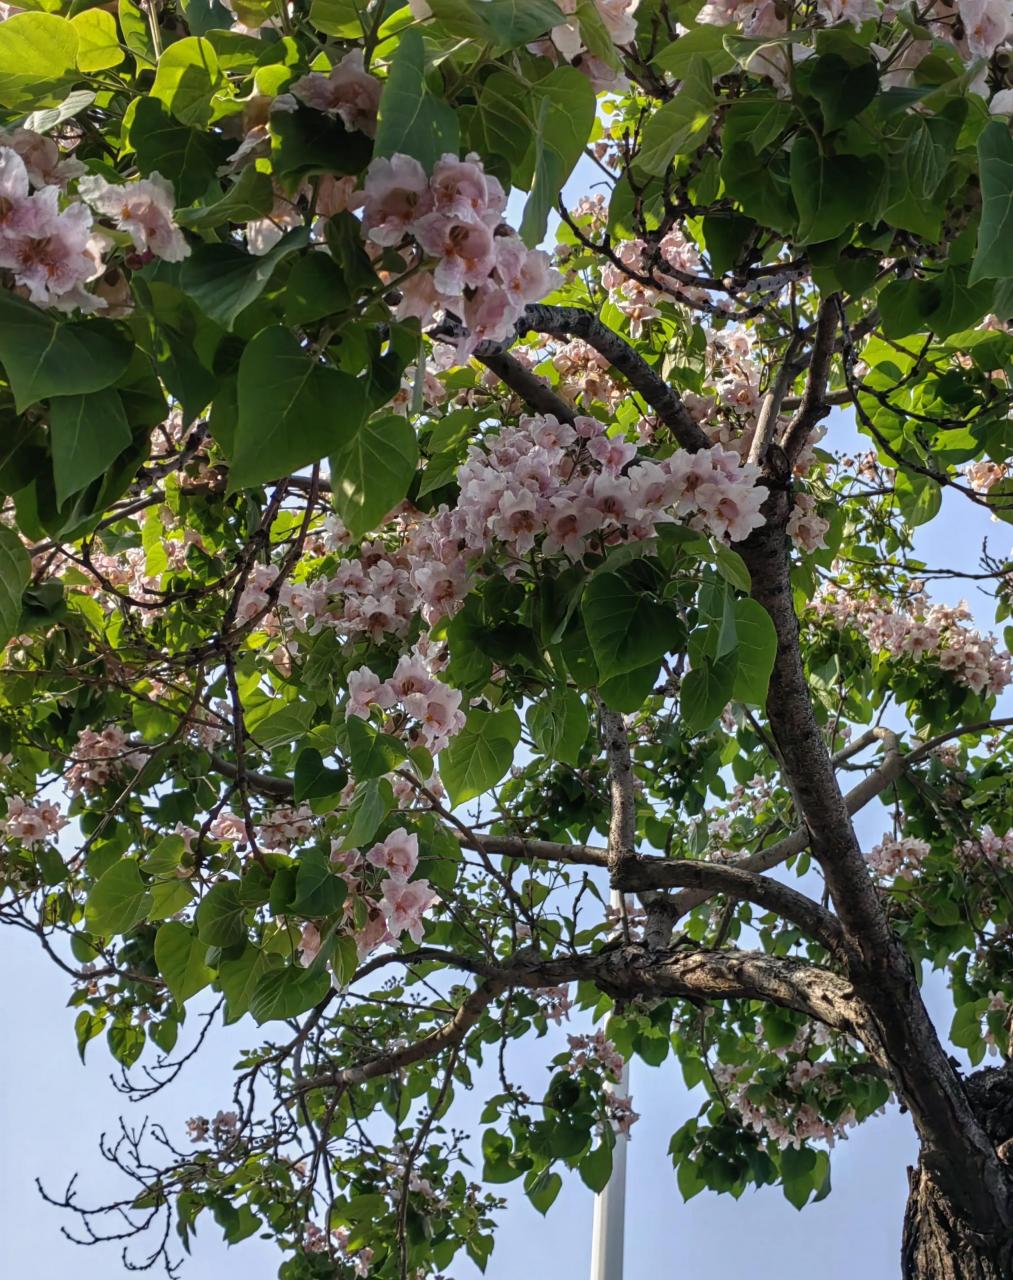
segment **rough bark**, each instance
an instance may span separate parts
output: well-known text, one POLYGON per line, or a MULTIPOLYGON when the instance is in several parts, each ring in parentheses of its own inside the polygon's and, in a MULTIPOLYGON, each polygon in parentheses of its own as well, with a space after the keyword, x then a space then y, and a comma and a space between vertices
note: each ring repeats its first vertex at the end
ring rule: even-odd
MULTIPOLYGON (((1013 1234, 998 1227, 992 1234, 973 1230, 941 1189, 922 1161, 916 1169, 909 1169, 910 1192, 905 1215, 902 1249, 902 1280, 1009 1280, 1013 1275, 1013 1234)), ((970 1077, 964 1082, 965 1092, 979 1123, 1007 1163, 1013 1134, 1013 1073, 1008 1066, 999 1070, 988 1068, 970 1077)))

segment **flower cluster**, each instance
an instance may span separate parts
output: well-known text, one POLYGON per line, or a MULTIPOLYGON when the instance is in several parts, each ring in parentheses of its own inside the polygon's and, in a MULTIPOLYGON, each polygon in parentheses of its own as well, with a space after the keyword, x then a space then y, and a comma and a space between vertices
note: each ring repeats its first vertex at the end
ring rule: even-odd
POLYGON ((465 716, 460 709, 461 693, 433 677, 424 661, 417 654, 402 655, 392 676, 383 682, 367 665, 348 674, 349 699, 346 714, 366 719, 372 706, 387 709, 399 705, 416 721, 428 749, 437 755, 464 726, 465 716))
POLYGON ((64 778, 68 793, 93 792, 101 789, 125 770, 139 768, 147 758, 135 749, 127 734, 118 726, 110 725, 100 731, 85 729, 80 732, 73 753, 74 762, 64 778))
POLYGON ((964 840, 959 847, 959 852, 963 860, 972 864, 982 859, 994 865, 1013 866, 1013 829, 1002 835, 996 834, 988 824, 985 824, 976 840, 964 840))
MULTIPOLYGON (((713 1076, 726 1092, 729 1103, 738 1111, 745 1126, 776 1144, 782 1150, 790 1146, 798 1150, 804 1142, 821 1141, 830 1146, 858 1122, 853 1108, 845 1107, 832 1123, 822 1117, 810 1101, 781 1102, 778 1098, 757 1099, 749 1068, 717 1062, 712 1069, 713 1076)), ((825 1097, 839 1093, 831 1077, 835 1064, 811 1061, 802 1057, 786 1072, 783 1081, 787 1094, 795 1100, 805 1091, 825 1097)))
POLYGON ((61 815, 58 804, 43 800, 31 805, 20 796, 12 795, 7 798, 7 813, 0 820, 0 833, 12 840, 18 840, 27 849, 32 849, 58 833, 69 821, 61 815))
POLYGON ((574 562, 605 546, 652 537, 658 525, 682 517, 694 528, 736 542, 762 523, 760 508, 767 493, 757 483, 758 469, 718 446, 692 454, 681 450, 660 461, 637 460, 637 446, 606 434, 604 425, 594 418, 578 417, 573 427, 548 416, 522 418, 518 427, 505 427, 483 447, 473 446, 458 473, 461 497, 453 510, 444 507, 414 532, 410 549, 414 560, 426 566, 413 574, 423 598, 425 615, 432 620, 451 610, 468 590, 471 566, 499 543, 515 558, 525 557, 539 539, 543 555, 561 554, 574 562))
POLYGON ((864 635, 873 651, 885 651, 895 658, 928 659, 977 694, 996 695, 1008 686, 1013 678, 1010 653, 997 652, 995 639, 966 626, 972 615, 966 603, 953 606, 930 604, 924 594, 913 595, 901 606, 871 593, 863 599, 843 589, 826 586, 817 595, 812 605, 819 616, 828 620, 839 630, 852 629, 864 635))
POLYGON ((350 1235, 349 1227, 341 1226, 331 1229, 329 1233, 313 1223, 308 1223, 305 1229, 303 1240, 303 1249, 309 1253, 324 1253, 330 1248, 336 1251, 341 1258, 352 1266, 352 1275, 359 1277, 368 1276, 371 1266, 374 1253, 373 1249, 365 1246, 357 1250, 349 1251, 347 1245, 350 1235))
POLYGON ((653 246, 640 239, 625 242, 616 247, 615 256, 619 261, 605 264, 601 273, 601 283, 609 292, 610 301, 627 316, 631 337, 640 337, 644 323, 661 315, 657 305, 664 293, 682 302, 708 304, 708 296, 704 290, 686 282, 685 278, 700 274, 704 268, 699 251, 680 229, 672 228, 653 246))
POLYGON ((866 860, 870 868, 881 880, 893 880, 898 878, 912 880, 925 858, 931 853, 931 847, 925 841, 912 837, 900 837, 884 835, 881 841, 866 854, 866 860))
POLYGON ((558 279, 545 252, 528 249, 502 221, 507 197, 497 179, 485 173, 476 155, 461 161, 449 153, 436 163, 430 178, 417 160, 405 155, 376 158, 369 167, 363 189, 363 228, 367 242, 379 247, 395 247, 403 249, 410 273, 399 281, 402 297, 398 313, 428 322, 436 313, 449 311, 465 323, 468 332, 458 348, 461 358, 483 340, 505 341, 512 337, 515 323, 528 303, 538 301, 555 287, 558 279))
POLYGON ((603 1073, 614 1082, 619 1082, 626 1061, 600 1028, 592 1034, 568 1035, 567 1040, 571 1056, 564 1069, 570 1074, 574 1074, 586 1067, 603 1073))
POLYGON ((190 250, 173 219, 174 195, 172 185, 159 175, 117 186, 100 177, 82 177, 78 184, 79 199, 64 200, 65 182, 83 171, 77 161, 61 159, 55 142, 22 129, 0 136, 0 264, 36 305, 66 311, 95 312, 119 300, 114 288, 107 299, 100 284, 93 292, 84 287, 103 275, 108 238, 93 226, 93 209, 110 217, 117 229, 129 234, 138 253, 179 262, 190 250))

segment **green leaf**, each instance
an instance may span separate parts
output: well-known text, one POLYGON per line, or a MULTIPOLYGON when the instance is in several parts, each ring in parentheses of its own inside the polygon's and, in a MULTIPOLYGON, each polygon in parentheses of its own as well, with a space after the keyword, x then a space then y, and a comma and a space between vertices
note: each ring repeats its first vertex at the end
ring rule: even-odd
POLYGON ((595 1193, 600 1193, 607 1184, 611 1176, 613 1163, 612 1149, 606 1142, 602 1141, 582 1158, 578 1166, 578 1171, 583 1182, 595 1193))
POLYGON ((307 849, 299 858, 296 881, 296 898, 288 909, 293 913, 305 917, 318 918, 331 915, 341 907, 347 896, 347 884, 332 869, 327 855, 318 849, 307 849))
POLYGON ((105 472, 113 461, 131 444, 132 436, 119 393, 111 388, 84 395, 52 397, 50 404, 50 437, 56 498, 60 505, 71 495, 80 491, 105 472))
POLYGON ((185 909, 195 896, 195 892, 188 879, 157 880, 151 887, 152 904, 148 912, 148 920, 153 922, 169 919, 185 909))
POLYGON ((372 725, 357 716, 349 716, 345 725, 349 743, 352 774, 360 781, 382 777, 395 769, 407 759, 407 752, 398 739, 375 730, 372 725))
POLYGON ((595 117, 596 99, 590 81, 574 67, 564 66, 557 68, 533 87, 537 114, 537 127, 535 135, 535 167, 533 185, 523 213, 519 234, 529 249, 537 246, 545 235, 550 211, 554 208, 560 192, 586 146, 595 117))
POLYGON ((35 109, 58 103, 77 78, 78 35, 72 23, 65 18, 46 13, 23 13, 7 18, 0 26, 0 105, 11 108, 35 109))
POLYGON ((145 917, 152 904, 152 896, 142 878, 136 860, 124 858, 116 862, 104 872, 88 894, 86 905, 86 918, 91 931, 105 936, 127 933, 145 917))
POLYGON ((175 1001, 181 1004, 209 984, 214 976, 214 971, 206 966, 207 944, 195 937, 189 928, 180 922, 168 921, 160 926, 155 937, 154 948, 155 961, 175 1001))
POLYGON ((643 705, 644 701, 651 693, 660 671, 660 659, 639 668, 601 681, 598 687, 598 691, 602 699, 610 709, 628 714, 638 711, 643 705))
POLYGON ((625 578, 613 573, 598 573, 589 581, 584 593, 581 608, 600 678, 604 680, 646 667, 673 650, 683 639, 685 630, 673 606, 658 602, 629 584, 625 578))
POLYGON ((226 1024, 234 1022, 248 1012, 253 994, 262 978, 280 962, 278 958, 249 944, 238 958, 222 960, 218 974, 218 985, 226 999, 225 1016, 226 1024))
POLYGON ((543 1216, 547 1213, 557 1196, 562 1186, 562 1179, 558 1173, 545 1169, 526 1179, 526 1191, 528 1198, 532 1204, 543 1216))
POLYGON ((799 212, 798 242, 802 244, 832 240, 858 222, 875 221, 885 169, 878 156, 824 155, 817 140, 806 132, 795 139, 790 156, 790 177, 792 193, 799 212))
MULTIPOLYGON (((131 346, 112 322, 96 319, 68 322, 7 292, 0 292, 0 357, 14 393, 17 412, 49 396, 86 394, 109 387, 124 373, 131 359, 131 346)), ((9 24, 0 24, 0 32, 9 24)))
POLYGON ((870 58, 851 65, 840 54, 828 53, 817 58, 808 79, 808 89, 819 102, 826 132, 834 131, 855 118, 875 97, 879 87, 879 77, 876 65, 870 58))
POLYGON ((329 35, 347 38, 359 38, 363 32, 361 18, 363 7, 361 0, 312 0, 309 15, 310 24, 315 28, 329 35))
POLYGON ((355 433, 346 446, 331 456, 330 465, 333 504, 343 523, 356 538, 379 527, 383 520, 406 496, 415 474, 418 460, 418 444, 415 432, 405 419, 396 415, 387 415, 367 423, 355 433))
POLYGON ((315 252, 299 258, 292 268, 285 285, 285 320, 289 325, 300 326, 331 315, 348 307, 352 300, 344 271, 328 254, 315 252))
POLYGON ((85 1061, 85 1050, 88 1043, 103 1031, 105 1024, 105 1018, 84 1009, 79 1012, 75 1021, 75 1031, 78 1050, 82 1063, 85 1061))
POLYGON ((119 65, 126 57, 120 42, 116 21, 112 14, 103 9, 93 8, 73 16, 71 22, 78 39, 77 66, 83 72, 89 73, 106 69, 119 65))
POLYGON ((777 648, 777 638, 773 623, 764 608, 750 597, 735 601, 737 645, 737 664, 732 695, 736 701, 764 707, 777 648))
POLYGON ((273 1020, 292 1018, 310 1009, 325 997, 330 990, 331 980, 325 968, 315 971, 302 969, 294 965, 268 972, 259 981, 250 1000, 250 1011, 258 1024, 273 1020))
POLYGON ((251 714, 248 723, 251 735, 258 745, 270 750, 277 746, 289 743, 301 736, 308 730, 314 713, 314 706, 308 702, 294 702, 282 705, 276 710, 271 710, 272 703, 268 701, 266 705, 267 713, 261 719, 251 714))
POLYGON ((973 285, 969 284, 968 268, 962 265, 949 267, 938 275, 924 279, 895 280, 883 289, 879 296, 883 332, 887 337, 895 339, 929 331, 943 338, 970 328, 990 310, 995 286, 991 280, 985 280, 973 285))
POLYGON ((493 41, 507 49, 530 43, 539 36, 567 20, 552 0, 485 0, 479 5, 470 0, 433 0, 430 7, 440 26, 450 34, 467 38, 493 41))
POLYGON ((391 62, 380 103, 374 154, 380 158, 402 153, 414 158, 429 172, 445 152, 456 156, 459 150, 458 124, 453 108, 430 93, 425 85, 425 61, 422 35, 417 28, 409 28, 403 31, 391 62))
POLYGON ((511 708, 490 713, 477 708, 470 711, 464 728, 440 755, 440 770, 441 778, 455 807, 482 794, 501 780, 513 762, 514 753, 520 738, 520 720, 511 708))
POLYGON ((232 492, 287 475, 342 447, 360 427, 365 409, 365 396, 361 385, 351 376, 322 365, 301 348, 295 336, 281 325, 263 330, 247 345, 240 362, 238 390, 238 417, 228 491, 232 492))
POLYGON ((130 142, 134 149, 138 167, 144 176, 156 171, 173 182, 179 202, 185 205, 204 195, 226 153, 217 138, 201 130, 188 127, 177 122, 161 101, 150 97, 138 98, 130 128, 130 142))
POLYGON ((570 689, 552 690, 545 699, 531 706, 526 715, 526 722, 537 747, 547 759, 574 765, 578 763, 580 752, 587 738, 589 719, 584 702, 576 691, 570 689))
POLYGON ((644 127, 640 150, 636 159, 636 168, 647 174, 662 176, 668 169, 676 155, 688 154, 701 143, 713 124, 716 99, 713 89, 713 72, 706 58, 695 56, 689 62, 682 85, 676 95, 649 116, 644 127))
POLYGON ((198 246, 182 266, 179 283, 209 318, 230 330, 241 312, 259 297, 269 282, 279 262, 307 245, 309 233, 306 228, 298 228, 286 234, 267 254, 255 256, 233 244, 208 244, 198 246))
POLYGON ((31 560, 16 531, 5 525, 0 525, 0 650, 18 632, 22 609, 22 594, 31 577, 31 560))
POLYGON ((394 806, 393 790, 389 781, 385 778, 369 780, 358 785, 347 810, 347 815, 350 821, 348 833, 342 845, 343 849, 352 849, 368 844, 373 838, 380 825, 394 806))
POLYGON ((221 198, 211 204, 192 209, 180 209, 175 216, 179 225, 197 231, 209 230, 227 223, 246 223, 269 213, 273 205, 274 195, 270 176, 249 165, 241 171, 239 178, 221 198))
POLYGON ((296 759, 293 777, 293 802, 297 805, 307 800, 331 798, 339 795, 347 781, 347 774, 344 770, 340 771, 327 768, 319 751, 314 748, 304 748, 296 759))
POLYGON ((979 135, 977 146, 981 186, 982 208, 977 247, 970 278, 972 284, 983 279, 1013 279, 1013 143, 1008 122, 991 120, 979 135))
POLYGON ((894 490, 896 502, 907 524, 913 527, 926 523, 936 515, 940 509, 942 501, 941 485, 929 477, 899 469, 896 474, 894 490))
POLYGON ((159 58, 155 79, 150 91, 152 97, 164 103, 174 117, 183 124, 201 129, 206 128, 211 118, 212 98, 225 82, 213 45, 204 37, 188 36, 168 46, 159 58))
POLYGON ((735 58, 725 50, 723 43, 724 30, 715 25, 702 25, 684 32, 672 43, 664 47, 653 59, 655 65, 668 72, 678 80, 684 80, 695 57, 705 57, 710 66, 713 77, 721 76, 733 68, 736 62, 735 58))
POLYGON ((200 903, 195 918, 199 938, 206 944, 225 948, 237 945, 246 940, 248 935, 245 920, 245 909, 240 897, 240 886, 238 880, 223 880, 213 885, 200 903))
POLYGON ((721 713, 733 694, 738 662, 736 650, 716 660, 705 657, 684 677, 680 693, 680 710, 685 729, 693 735, 709 728, 721 713))

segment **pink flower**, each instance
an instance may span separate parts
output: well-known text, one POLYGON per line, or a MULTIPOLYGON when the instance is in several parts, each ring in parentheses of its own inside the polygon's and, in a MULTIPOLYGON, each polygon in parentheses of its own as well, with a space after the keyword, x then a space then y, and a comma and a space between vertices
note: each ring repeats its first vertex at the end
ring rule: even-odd
POLYGON ((746 538, 752 530, 764 524, 760 508, 767 494, 763 487, 714 483, 705 483, 697 489, 696 498, 702 524, 718 537, 726 537, 732 542, 738 542, 746 538))
POLYGON ((246 829, 245 820, 226 809, 212 823, 209 829, 209 833, 213 839, 217 840, 235 842, 245 842, 248 837, 246 829))
POLYGON ((358 669, 350 671, 347 680, 349 698, 346 710, 346 716, 356 716, 363 719, 368 719, 371 706, 390 707, 394 701, 393 693, 386 682, 381 682, 378 676, 365 665, 358 669))
POLYGON ((30 234, 38 219, 38 207, 29 197, 29 179, 23 159, 11 147, 3 146, 0 150, 0 236, 6 237, 30 234))
POLYGON ((495 264, 495 251, 492 231, 483 223, 448 218, 436 211, 420 219, 415 226, 415 235, 425 251, 441 259, 434 273, 434 282, 438 291, 446 296, 455 297, 460 295, 465 286, 478 287, 485 281, 495 264))
POLYGON ((400 826, 390 833, 385 840, 373 846, 365 855, 367 861, 372 865, 386 870, 392 880, 401 883, 406 883, 418 865, 418 837, 400 826))
POLYGON ((405 701, 406 709, 419 721, 431 751, 436 755, 447 745, 450 739, 464 727, 465 717, 460 708, 462 696, 460 691, 435 681, 431 692, 410 695, 405 701))
POLYGON ((594 0, 595 6, 607 31, 617 45, 625 45, 630 43, 636 38, 636 22, 634 16, 640 0, 594 0))
POLYGON ((440 899, 426 879, 405 883, 389 879, 383 883, 383 900, 381 907, 389 932, 396 938, 406 931, 415 943, 421 943, 424 933, 423 914, 440 899))
POLYGON ((368 169, 364 187, 365 201, 363 215, 363 224, 371 241, 385 246, 398 244, 417 219, 431 210, 433 204, 425 171, 415 159, 402 154, 396 154, 389 159, 383 157, 373 160, 368 169))
POLYGON ((173 219, 174 195, 172 184, 154 171, 148 178, 122 185, 112 185, 99 175, 82 178, 78 185, 80 193, 96 210, 113 218, 119 230, 129 233, 138 252, 149 251, 164 260, 172 262, 180 261, 189 255, 190 249, 173 219))
POLYGON ((300 943, 301 953, 301 962, 304 967, 309 967, 316 960, 322 945, 322 938, 316 925, 311 922, 305 922, 302 927, 300 943))
POLYGON ((340 177, 324 175, 318 179, 316 212, 320 217, 329 218, 338 213, 357 208, 361 200, 361 195, 356 191, 357 179, 355 175, 340 177))
POLYGON ((416 656, 407 654, 400 657, 394 672, 387 684, 397 699, 402 700, 413 694, 427 694, 436 684, 422 660, 416 656))
POLYGON ((66 309, 76 306, 86 309, 97 309, 99 302, 85 293, 83 285, 100 270, 91 235, 92 213, 85 205, 76 202, 60 213, 58 206, 59 192, 56 187, 47 187, 32 197, 32 223, 25 235, 14 238, 0 238, 0 265, 12 271, 17 283, 27 287, 32 302, 40 306, 56 306, 66 309))
POLYGON ((511 302, 519 306, 540 300, 560 284, 562 278, 560 273, 553 268, 547 254, 539 250, 529 250, 515 235, 496 237, 496 275, 511 302))
POLYGON ((468 222, 489 221, 495 226, 506 203, 505 192, 493 175, 485 175, 477 156, 470 156, 464 162, 448 152, 435 165, 430 184, 430 189, 436 211, 451 220, 468 222))
POLYGON ((473 295, 465 300, 464 317, 467 328, 467 334, 458 347, 458 359, 463 361, 482 341, 511 341, 514 335, 514 328, 523 306, 512 301, 508 293, 490 277, 486 282, 477 287, 473 295))
POLYGON ((311 72, 293 83, 289 90, 305 105, 315 109, 338 115, 349 130, 357 130, 374 137, 382 86, 379 80, 364 70, 362 50, 356 49, 346 55, 327 75, 311 72))

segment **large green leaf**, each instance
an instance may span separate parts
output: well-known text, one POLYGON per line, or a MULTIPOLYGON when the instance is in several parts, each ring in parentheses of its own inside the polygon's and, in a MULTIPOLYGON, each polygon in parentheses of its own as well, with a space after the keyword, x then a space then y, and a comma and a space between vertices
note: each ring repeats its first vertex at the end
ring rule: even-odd
POLYGON ((537 114, 535 140, 535 167, 531 193, 525 205, 519 235, 530 248, 538 245, 544 237, 550 211, 554 208, 560 192, 586 146, 595 117, 596 99, 589 81, 575 67, 561 66, 533 86, 537 114))
POLYGON ((245 223, 268 214, 273 206, 274 194, 270 177, 250 165, 242 170, 239 177, 232 187, 213 203, 192 209, 184 209, 177 212, 176 219, 179 225, 195 230, 207 230, 228 223, 245 223))
POLYGON ((378 527, 385 516, 404 499, 415 475, 418 457, 418 445, 415 432, 405 419, 396 415, 389 415, 365 424, 352 438, 344 448, 331 456, 330 465, 333 503, 344 524, 354 536, 358 537, 378 527))
POLYGON ((917 333, 933 332, 937 337, 943 338, 970 328, 990 310, 995 284, 987 279, 970 285, 967 266, 951 266, 938 275, 922 279, 906 279, 894 281, 881 292, 879 299, 883 333, 889 338, 898 339, 917 333))
POLYGON ((661 175, 666 172, 674 157, 692 151, 702 141, 714 122, 715 95, 713 89, 713 72, 707 60, 699 55, 690 59, 682 85, 674 97, 650 115, 644 127, 640 150, 637 157, 637 168, 648 174, 661 175))
POLYGON ((155 79, 150 91, 152 97, 164 103, 175 118, 185 125, 206 129, 211 118, 211 99, 225 82, 215 51, 210 41, 202 37, 188 36, 169 45, 159 58, 155 79))
POLYGON ((223 960, 219 967, 218 984, 226 1000, 225 1013, 225 1024, 232 1023, 248 1012, 253 994, 262 978, 272 969, 280 965, 280 957, 260 950, 250 943, 238 957, 223 960))
POLYGON ((0 23, 0 105, 11 108, 35 109, 58 102, 78 77, 77 68, 78 36, 72 23, 65 18, 48 13, 24 13, 15 15, 0 23))
POLYGON ((819 102, 826 132, 836 130, 860 113, 874 98, 879 88, 879 74, 875 63, 870 57, 852 65, 838 53, 829 53, 816 58, 808 79, 808 89, 819 102))
POLYGON ((50 403, 50 435, 54 481, 57 503, 62 505, 67 497, 85 488, 91 481, 104 473, 112 462, 130 445, 132 437, 120 395, 116 390, 109 388, 84 395, 52 397, 50 403))
POLYGON ((238 416, 229 485, 230 492, 288 475, 345 445, 361 425, 365 407, 364 391, 354 377, 324 366, 300 347, 297 339, 287 328, 277 326, 263 330, 247 345, 240 363, 238 390, 238 416))
POLYGON ((259 1024, 268 1021, 295 1017, 311 1008, 327 995, 331 984, 327 969, 309 970, 290 965, 282 969, 270 971, 260 979, 252 995, 249 1005, 250 1011, 259 1024))
POLYGON ((526 715, 526 722, 536 745, 546 758, 573 765, 577 765, 581 749, 587 738, 589 719, 583 700, 574 689, 552 690, 542 701, 532 704, 526 715))
POLYGON ((311 848, 302 853, 299 860, 296 881, 296 898, 288 909, 297 915, 314 918, 318 918, 331 915, 339 909, 344 902, 348 891, 345 881, 334 873, 327 854, 320 850, 311 848))
POLYGON ((175 1001, 181 1004, 209 984, 215 972, 206 965, 207 944, 196 937, 186 925, 176 921, 168 921, 159 927, 154 944, 155 961, 175 1001))
POLYGON ((475 708, 468 715, 466 725, 440 756, 440 776, 455 806, 477 797, 499 782, 511 766, 520 736, 520 721, 512 709, 488 712, 475 708))
POLYGON ((230 947, 242 943, 247 937, 247 929, 245 921, 245 908, 240 897, 240 885, 238 880, 222 880, 211 887, 195 913, 198 936, 206 944, 221 947, 230 947))
POLYGON ((104 872, 92 888, 86 901, 86 920, 91 931, 102 935, 125 934, 144 918, 152 904, 152 896, 142 878, 136 860, 124 858, 116 862, 104 872))
POLYGON ((83 72, 93 72, 107 69, 118 65, 124 61, 126 55, 120 42, 115 19, 111 13, 101 8, 90 8, 74 16, 71 21, 78 38, 77 66, 83 72))
POLYGON ((48 396, 87 394, 110 386, 126 371, 132 354, 130 345, 113 323, 103 320, 66 321, 7 292, 0 292, 0 357, 14 393, 18 412, 48 396))
POLYGON ((680 709, 684 726, 689 733, 697 733, 709 728, 732 697, 737 671, 737 652, 733 651, 716 660, 704 657, 683 679, 680 695, 680 709))
POLYGON ((156 171, 173 182, 179 202, 185 205, 202 196, 215 176, 218 165, 224 160, 227 150, 218 138, 206 132, 180 124, 170 113, 162 102, 152 97, 137 98, 130 130, 130 142, 134 149, 138 167, 144 176, 156 171))
POLYGON ((430 7, 440 26, 450 34, 478 40, 491 40, 505 48, 512 48, 529 43, 567 20, 552 0, 483 0, 480 5, 471 0, 431 0, 430 7))
POLYGON ((598 573, 587 584, 581 606, 588 636, 601 680, 645 668, 671 651, 684 636, 684 628, 673 606, 659 602, 635 588, 621 575, 610 573, 598 573))
POLYGON ((31 576, 31 561, 28 553, 15 530, 5 525, 0 525, 0 650, 17 632, 22 610, 22 593, 31 576))
POLYGON ((279 262, 307 245, 310 233, 304 228, 297 228, 286 235, 264 255, 255 256, 232 244, 208 244, 199 246, 184 263, 180 275, 181 287, 194 299, 206 316, 231 330, 238 315, 258 298, 268 283, 279 262))
POLYGON ((817 138, 807 133, 797 137, 791 149, 790 164, 791 189, 799 212, 798 239, 800 243, 816 243, 833 239, 857 223, 874 220, 878 216, 879 198, 885 170, 882 162, 877 156, 825 155, 817 138))
POLYGON ((777 638, 773 623, 764 608, 750 597, 735 601, 737 667, 732 695, 739 702, 762 706, 766 703, 768 688, 777 649, 777 638))
POLYGON ((1013 139, 1007 122, 993 120, 987 124, 978 139, 982 207, 977 250, 971 272, 971 284, 983 279, 1013 279, 1013 139))
POLYGON ((392 60, 380 103, 375 148, 376 156, 389 156, 400 153, 411 156, 429 170, 444 153, 457 155, 459 148, 458 125, 453 108, 430 93, 425 84, 424 48, 421 32, 411 27, 403 32, 392 60))
POLYGON ((408 756, 406 750, 397 738, 377 731, 367 722, 356 716, 350 716, 346 723, 352 772, 359 782, 384 776, 402 764, 408 756))

